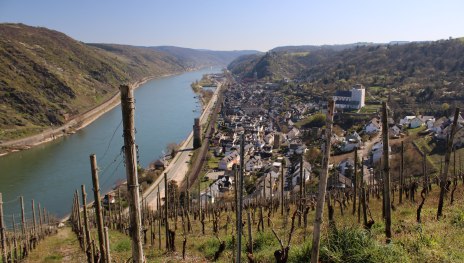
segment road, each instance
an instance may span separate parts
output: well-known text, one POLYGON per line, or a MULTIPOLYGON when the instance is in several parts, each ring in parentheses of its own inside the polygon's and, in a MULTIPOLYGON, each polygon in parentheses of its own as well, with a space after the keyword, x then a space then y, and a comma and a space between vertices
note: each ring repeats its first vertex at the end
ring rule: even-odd
MULTIPOLYGON (((189 165, 191 157, 193 153, 193 130, 187 138, 183 143, 180 148, 180 150, 173 159, 163 173, 167 173, 167 180, 174 180, 180 183, 183 181, 189 169, 189 165)), ((147 200, 148 206, 152 209, 156 209, 156 205, 158 186, 159 184, 160 195, 163 199, 165 190, 164 181, 164 176, 160 176, 144 193, 143 197, 147 200)), ((202 127, 207 124, 208 119, 213 109, 218 97, 219 92, 221 88, 221 84, 218 85, 211 99, 205 108, 200 118, 200 123, 202 127)), ((193 125, 193 119, 192 121, 192 127, 193 125)))
MULTIPOLYGON (((373 138, 365 143, 363 149, 360 151, 358 151, 358 158, 364 162, 364 160, 367 160, 368 155, 373 145, 380 141, 382 131, 379 131, 373 138)), ((363 181, 366 182, 367 185, 371 184, 372 180, 372 178, 369 169, 367 165, 363 165, 364 173, 363 181)), ((376 183, 374 179, 374 184, 376 183)))

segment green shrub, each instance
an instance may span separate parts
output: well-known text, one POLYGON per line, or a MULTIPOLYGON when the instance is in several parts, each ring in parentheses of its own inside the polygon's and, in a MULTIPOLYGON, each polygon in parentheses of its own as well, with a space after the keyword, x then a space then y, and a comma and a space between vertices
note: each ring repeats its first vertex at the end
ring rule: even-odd
POLYGON ((451 224, 456 227, 460 228, 464 228, 464 213, 463 211, 459 211, 453 215, 451 220, 451 224))
POLYGON ((352 263, 387 262, 409 262, 406 252, 399 246, 395 244, 384 245, 375 240, 368 231, 357 228, 343 228, 340 230, 334 230, 330 232, 327 239, 322 240, 320 251, 320 258, 322 262, 348 262, 352 263))
POLYGON ((258 251, 269 248, 270 247, 276 247, 277 250, 278 248, 278 242, 276 238, 274 236, 272 232, 268 231, 264 232, 258 232, 253 239, 253 251, 258 251))
POLYGON ((114 249, 115 252, 123 252, 130 251, 131 249, 131 241, 128 239, 122 239, 124 240, 120 240, 115 244, 114 249))
POLYGON ((44 261, 47 262, 61 262, 63 258, 63 256, 58 254, 53 254, 51 255, 46 257, 44 261))
MULTIPOLYGON (((288 262, 292 262, 299 263, 309 262, 309 261, 311 257, 311 251, 312 247, 311 242, 308 241, 298 246, 299 245, 290 248, 288 262)), ((306 237, 311 239, 311 236, 306 237)))
POLYGON ((199 245, 197 249, 208 259, 211 260, 214 258, 215 253, 218 249, 220 244, 218 239, 216 238, 212 238, 208 239, 199 245))

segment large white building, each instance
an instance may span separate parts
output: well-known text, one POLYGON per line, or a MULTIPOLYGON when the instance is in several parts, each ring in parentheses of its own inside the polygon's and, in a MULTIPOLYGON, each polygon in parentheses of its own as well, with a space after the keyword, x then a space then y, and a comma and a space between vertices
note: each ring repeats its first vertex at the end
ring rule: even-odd
POLYGON ((334 99, 336 108, 341 109, 360 109, 365 106, 365 88, 360 84, 355 84, 357 85, 353 86, 351 90, 345 91, 341 90, 337 90, 335 96, 332 98, 334 99))

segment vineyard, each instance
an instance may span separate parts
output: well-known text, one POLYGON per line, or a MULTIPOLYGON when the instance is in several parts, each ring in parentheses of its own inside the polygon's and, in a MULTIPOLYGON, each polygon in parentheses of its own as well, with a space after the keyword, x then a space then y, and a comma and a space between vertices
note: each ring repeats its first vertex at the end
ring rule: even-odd
MULTIPOLYGON (((368 190, 366 196, 367 226, 364 226, 363 211, 358 218, 358 205, 354 215, 352 211, 352 200, 339 192, 330 190, 331 204, 324 210, 324 218, 329 218, 329 210, 332 214, 332 220, 323 225, 320 258, 321 262, 461 262, 464 258, 461 247, 464 241, 461 233, 464 227, 464 210, 461 193, 459 199, 445 210, 446 217, 440 221, 436 220, 436 208, 438 204, 439 187, 433 183, 431 192, 424 196, 426 201, 422 209, 421 223, 417 223, 417 210, 422 200, 419 193, 415 193, 413 202, 412 195, 399 204, 399 191, 394 191, 394 209, 392 216, 393 242, 385 245, 384 222, 382 216, 382 200, 376 189, 368 190)), ((175 206, 169 209, 168 224, 172 241, 166 243, 166 229, 162 211, 149 211, 144 208, 144 249, 148 262, 211 262, 232 262, 236 253, 236 233, 234 204, 233 200, 219 204, 209 204, 200 211, 198 207, 183 210, 181 200, 177 203, 178 214, 176 219, 175 206)), ((288 262, 308 262, 311 254, 312 223, 314 219, 314 201, 308 192, 308 203, 303 212, 301 226, 298 225, 299 217, 295 203, 296 197, 286 198, 282 216, 278 198, 258 198, 245 205, 244 211, 242 261, 267 262, 275 262, 274 252, 282 250, 280 240, 285 248, 290 238, 290 247, 288 253, 288 262), (291 235, 293 214, 295 218, 293 222, 294 229, 291 235), (248 245, 250 236, 253 246, 248 245), (252 230, 249 236, 248 227, 252 230)), ((105 225, 109 227, 111 258, 113 262, 125 262, 131 258, 131 251, 127 216, 120 217, 116 205, 109 216, 109 209, 105 216, 105 225)), ((91 235, 96 236, 95 222, 91 221, 91 235)), ((461 181, 456 190, 462 193, 463 187, 461 181)), ((91 214, 94 209, 88 209, 91 214)), ((78 236, 84 236, 78 231, 78 236)))
MULTIPOLYGON (((114 200, 88 204, 85 185, 75 191, 69 223, 64 229, 58 230, 58 221, 51 219, 45 211, 36 217, 33 201, 30 219, 26 220, 23 202, 21 197, 21 230, 18 234, 13 216, 13 231, 4 227, 4 216, 1 212, 2 248, 3 262, 19 262, 35 250, 42 251, 40 242, 44 237, 71 229, 75 234, 75 246, 79 246, 76 258, 85 258, 88 262, 301 262, 462 262, 464 258, 462 250, 464 221, 463 189, 464 177, 454 153, 454 166, 449 165, 453 152, 451 145, 457 124, 457 108, 443 164, 438 175, 427 172, 426 157, 405 162, 401 146, 400 177, 391 180, 388 132, 383 133, 384 153, 381 165, 372 180, 365 180, 363 163, 355 152, 354 176, 351 189, 327 187, 330 158, 330 139, 324 146, 321 175, 307 179, 301 168, 297 191, 285 191, 284 186, 284 173, 283 166, 278 178, 263 178, 260 192, 244 194, 244 133, 240 137, 240 163, 233 165, 232 191, 220 198, 216 198, 207 192, 201 194, 201 178, 196 178, 195 182, 169 180, 166 172, 159 181, 154 206, 145 198, 140 196, 136 174, 134 129, 129 119, 133 114, 133 102, 125 87, 129 97, 122 100, 126 167, 128 175, 127 192, 123 195, 120 188, 114 200), (405 173, 407 166, 422 165, 424 174, 414 177, 405 173)), ((101 200, 96 159, 95 155, 90 155, 93 184, 92 188, 94 200, 101 200)), ((331 138, 334 109, 334 101, 329 101, 325 138, 331 138)), ((388 112, 386 102, 382 108, 382 121, 385 126, 388 112)))
POLYGON ((34 251, 43 240, 52 235, 56 234, 58 227, 58 222, 56 218, 51 215, 46 209, 39 204, 36 207, 34 200, 31 200, 31 210, 27 209, 24 204, 24 198, 21 196, 12 200, 4 201, 2 198, 2 194, 0 192, 0 233, 2 253, 1 262, 19 262, 27 258, 30 253, 34 251), (3 213, 3 204, 6 203, 17 203, 20 213, 7 215, 3 213))
MULTIPOLYGON (((142 247, 147 261, 192 262, 214 261, 221 262, 309 262, 314 251, 314 234, 319 232, 320 239, 319 262, 460 262, 464 257, 460 249, 463 239, 458 233, 462 230, 464 219, 461 198, 459 181, 464 179, 459 168, 449 169, 450 151, 445 157, 445 169, 454 170, 447 179, 448 184, 440 184, 440 178, 424 172, 423 176, 414 178, 405 174, 390 182, 391 188, 385 191, 385 177, 381 175, 386 169, 379 170, 379 175, 371 182, 363 182, 362 163, 358 160, 355 166, 354 189, 328 189, 321 202, 320 191, 311 190, 320 187, 324 174, 319 179, 313 178, 305 185, 300 181, 299 191, 289 192, 283 190, 283 171, 277 181, 270 178, 263 179, 263 190, 260 194, 244 195, 240 187, 243 183, 242 164, 234 166, 234 191, 220 199, 202 198, 199 194, 199 180, 185 188, 182 183, 170 180, 164 175, 164 185, 167 190, 166 197, 162 197, 158 189, 155 211, 142 199, 141 208, 142 247), (443 190, 445 213, 439 214, 436 209, 440 202, 440 194, 443 190), (316 223, 320 223, 320 230, 316 223)), ((79 211, 79 195, 76 191, 71 223, 83 250, 90 261, 98 262, 102 257, 117 262, 131 262, 133 257, 130 241, 133 237, 129 215, 124 213, 123 201, 119 198, 114 204, 103 210, 103 220, 99 228, 95 209, 84 208, 88 215, 79 211), (98 246, 94 240, 98 228, 105 229, 105 237, 98 246), (119 237, 113 246, 110 242, 112 235, 119 237)), ((401 162, 402 171, 411 164, 401 162)))

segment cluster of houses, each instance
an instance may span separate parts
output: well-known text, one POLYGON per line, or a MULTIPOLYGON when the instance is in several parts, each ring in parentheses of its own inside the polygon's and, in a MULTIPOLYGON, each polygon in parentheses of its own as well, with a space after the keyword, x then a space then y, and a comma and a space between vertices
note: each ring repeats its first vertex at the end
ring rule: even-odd
MULTIPOLYGON (((433 116, 424 116, 421 115, 417 116, 407 116, 400 120, 400 124, 402 127, 415 128, 425 126, 427 132, 433 133, 435 139, 440 140, 445 140, 449 135, 453 119, 445 116, 441 117, 437 119, 433 116)), ((464 124, 464 118, 459 114, 458 121, 458 128, 454 141, 454 146, 461 147, 463 146, 463 139, 464 131, 461 130, 464 124)))
MULTIPOLYGON (((277 189, 283 166, 285 181, 284 186, 286 191, 297 189, 300 181, 300 159, 307 149, 301 138, 304 131, 295 126, 296 122, 306 117, 307 112, 314 107, 314 104, 296 103, 284 109, 282 98, 274 96, 275 85, 271 83, 266 84, 254 86, 253 89, 243 85, 237 84, 225 91, 222 109, 217 120, 218 128, 210 141, 210 151, 219 161, 217 167, 206 175, 209 179, 213 179, 210 189, 203 194, 210 199, 225 194, 233 184, 233 166, 240 163, 240 142, 241 134, 244 134, 244 152, 245 176, 257 175, 255 194, 271 193, 270 189, 277 189), (262 188, 265 183, 267 188, 262 188), (215 176, 218 172, 221 176, 215 176)), ((302 174, 306 175, 304 179, 309 180, 311 172, 311 165, 304 160, 302 174)))
MULTIPOLYGON (((240 137, 244 133, 244 168, 245 176, 257 175, 255 195, 261 195, 265 193, 269 196, 272 192, 278 188, 281 173, 284 172, 284 191, 297 191, 301 180, 310 180, 312 168, 308 162, 303 161, 302 168, 300 163, 301 157, 306 152, 306 147, 301 138, 309 135, 320 140, 324 135, 321 128, 302 129, 295 125, 298 121, 308 117, 310 112, 323 111, 322 103, 308 102, 285 103, 283 96, 274 96, 279 88, 279 84, 267 83, 244 85, 237 83, 224 91, 224 99, 221 111, 217 121, 217 128, 210 141, 210 151, 219 161, 217 166, 205 176, 214 181, 202 197, 207 200, 212 200, 216 197, 222 196, 232 189, 234 174, 233 168, 240 163, 240 137)), ((342 136, 332 135, 331 141, 336 151, 341 153, 350 152, 356 148, 364 149, 363 134, 368 135, 373 140, 368 156, 371 164, 377 163, 381 159, 383 152, 383 145, 376 135, 382 131, 382 125, 379 117, 373 117, 363 127, 362 131, 344 132, 342 136)), ((426 131, 432 134, 438 140, 446 139, 449 133, 452 120, 446 117, 436 118, 432 116, 420 116, 405 116, 396 123, 391 117, 388 121, 389 134, 393 139, 405 136, 407 129, 413 129, 424 126, 426 131)), ((364 106, 365 92, 363 85, 355 85, 350 91, 338 91, 334 97, 337 109, 359 109, 364 106)), ((329 187, 351 187, 351 182, 353 167, 353 159, 346 159, 335 166, 337 173, 329 179, 329 187)), ((464 129, 458 129, 455 141, 455 145, 459 147, 464 146, 464 129)), ((464 126, 464 120, 461 116, 459 120, 460 127, 464 126)))

